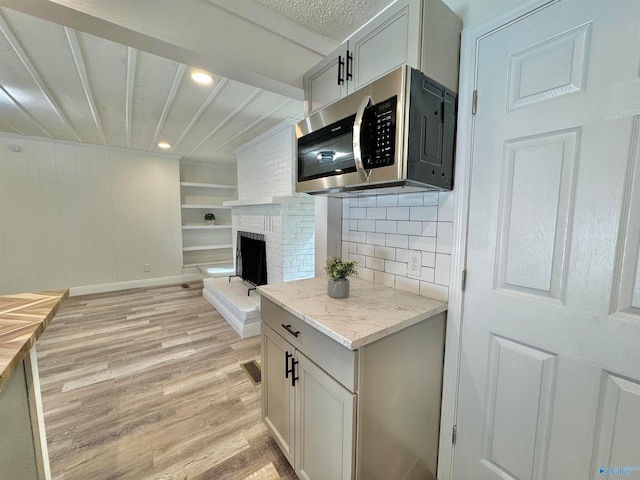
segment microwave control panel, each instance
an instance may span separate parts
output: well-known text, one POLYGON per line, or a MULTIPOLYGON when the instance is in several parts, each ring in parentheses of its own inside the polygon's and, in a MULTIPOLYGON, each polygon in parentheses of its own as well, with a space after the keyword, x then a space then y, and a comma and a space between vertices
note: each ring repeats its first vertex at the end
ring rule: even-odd
POLYGON ((370 147, 368 155, 364 155, 363 162, 366 169, 376 168, 393 165, 395 161, 395 148, 397 95, 385 101, 376 104, 368 108, 368 123, 370 135, 369 136, 370 147))

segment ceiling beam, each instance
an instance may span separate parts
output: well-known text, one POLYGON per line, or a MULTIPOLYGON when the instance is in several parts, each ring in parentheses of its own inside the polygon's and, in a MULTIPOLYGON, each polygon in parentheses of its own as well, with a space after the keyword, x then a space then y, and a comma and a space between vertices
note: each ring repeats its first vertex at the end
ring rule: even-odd
POLYGON ((150 2, 132 2, 128 0, 111 0, 107 2, 76 2, 69 0, 0 0, 0 5, 15 10, 166 58, 247 84, 298 100, 303 100, 302 74, 323 56, 300 43, 293 42, 266 28, 256 28, 255 19, 249 20, 207 2, 191 2, 190 7, 200 9, 196 11, 184 11, 180 2, 172 0, 155 0, 153 11, 149 11, 150 2))

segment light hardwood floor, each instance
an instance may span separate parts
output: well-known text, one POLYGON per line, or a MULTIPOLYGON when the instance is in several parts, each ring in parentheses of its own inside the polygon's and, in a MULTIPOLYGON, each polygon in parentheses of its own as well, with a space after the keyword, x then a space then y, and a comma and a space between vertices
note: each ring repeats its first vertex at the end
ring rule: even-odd
POLYGON ((160 479, 198 480, 213 479, 289 480, 297 478, 260 420, 261 386, 253 386, 239 364, 260 357, 260 337, 242 340, 201 296, 202 282, 195 282, 184 288, 179 285, 68 298, 37 344, 45 418, 52 472, 54 479, 102 480, 111 479, 151 480, 160 479))

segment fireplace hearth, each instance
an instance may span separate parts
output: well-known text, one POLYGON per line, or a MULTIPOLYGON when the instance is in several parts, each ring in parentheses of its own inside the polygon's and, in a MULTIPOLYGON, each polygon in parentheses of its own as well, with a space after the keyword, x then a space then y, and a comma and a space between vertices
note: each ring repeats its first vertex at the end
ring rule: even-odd
POLYGON ((244 281, 253 286, 247 290, 247 295, 258 286, 267 284, 267 274, 266 247, 265 236, 261 234, 243 231, 237 231, 236 254, 236 260, 235 275, 229 277, 229 281, 234 277, 239 277, 244 281))

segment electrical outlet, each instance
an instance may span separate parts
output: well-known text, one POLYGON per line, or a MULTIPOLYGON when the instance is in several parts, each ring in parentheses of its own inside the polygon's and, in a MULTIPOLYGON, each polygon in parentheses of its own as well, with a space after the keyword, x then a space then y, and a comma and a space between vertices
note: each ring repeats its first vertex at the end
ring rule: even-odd
POLYGON ((421 256, 421 252, 417 251, 409 251, 408 256, 408 275, 418 277, 421 275, 421 265, 422 261, 421 256))
POLYGON ((150 272, 151 270, 151 264, 144 264, 144 272, 150 272))

